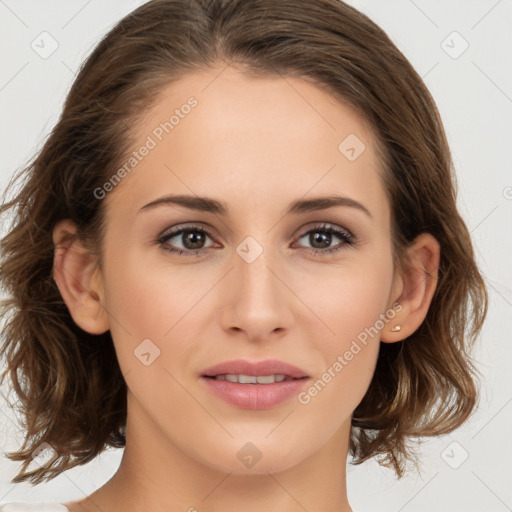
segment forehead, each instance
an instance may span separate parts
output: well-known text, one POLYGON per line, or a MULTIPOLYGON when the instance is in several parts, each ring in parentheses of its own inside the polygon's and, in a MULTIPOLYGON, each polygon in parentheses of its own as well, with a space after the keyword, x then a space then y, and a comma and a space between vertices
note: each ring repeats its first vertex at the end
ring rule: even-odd
POLYGON ((358 114, 306 79, 288 76, 254 78, 247 75, 239 68, 224 66, 188 74, 164 88, 137 125, 134 149, 144 146, 151 147, 136 163, 118 192, 128 195, 140 206, 166 193, 175 193, 219 197, 228 205, 259 208, 272 202, 281 212, 292 200, 309 195, 343 194, 357 200, 372 203, 367 207, 383 215, 387 207, 381 177, 382 171, 374 136, 358 114))

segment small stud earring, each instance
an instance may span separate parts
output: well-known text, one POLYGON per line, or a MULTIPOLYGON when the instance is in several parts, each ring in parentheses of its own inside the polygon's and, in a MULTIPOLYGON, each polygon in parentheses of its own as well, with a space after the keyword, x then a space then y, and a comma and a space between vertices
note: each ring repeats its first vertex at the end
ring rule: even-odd
POLYGON ((392 332, 397 332, 401 330, 401 326, 399 325, 400 324, 396 325, 392 328, 391 329, 392 332))

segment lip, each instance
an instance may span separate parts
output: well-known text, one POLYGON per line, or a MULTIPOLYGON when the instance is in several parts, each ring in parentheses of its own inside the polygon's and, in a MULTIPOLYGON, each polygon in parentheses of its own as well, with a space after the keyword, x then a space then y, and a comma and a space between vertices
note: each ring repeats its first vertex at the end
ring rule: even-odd
MULTIPOLYGON (((207 376, 212 377, 224 374, 241 374, 251 376, 266 376, 276 374, 281 374, 287 377, 297 379, 301 379, 309 376, 305 371, 295 366, 276 359, 270 359, 259 361, 253 361, 241 359, 226 361, 211 367, 202 372, 203 377, 207 376)), ((264 386, 271 386, 270 383, 264 386)))
POLYGON ((201 379, 210 391, 226 402, 239 408, 256 410, 269 409, 297 395, 311 378, 304 370, 279 360, 271 359, 260 361, 252 361, 239 359, 221 363, 207 369, 201 374, 201 379), (251 376, 266 376, 276 374, 281 374, 292 380, 286 380, 269 384, 245 384, 235 383, 224 380, 218 380, 210 377, 225 374, 241 374, 251 376))
POLYGON ((272 383, 273 384, 246 384, 234 383, 224 380, 219 380, 202 376, 201 380, 213 394, 222 399, 229 404, 242 409, 247 409, 258 410, 269 409, 295 396, 301 392, 310 378, 304 378, 272 383))

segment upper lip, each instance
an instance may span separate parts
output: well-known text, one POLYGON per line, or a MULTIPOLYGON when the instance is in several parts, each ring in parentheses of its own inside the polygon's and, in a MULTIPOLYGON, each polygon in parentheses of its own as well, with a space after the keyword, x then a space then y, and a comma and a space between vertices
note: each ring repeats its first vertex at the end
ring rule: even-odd
POLYGON ((251 376, 285 375, 286 377, 297 378, 309 377, 305 371, 295 366, 276 359, 270 359, 259 361, 254 361, 239 359, 236 360, 226 361, 206 369, 201 375, 211 377, 224 374, 235 374, 251 376))

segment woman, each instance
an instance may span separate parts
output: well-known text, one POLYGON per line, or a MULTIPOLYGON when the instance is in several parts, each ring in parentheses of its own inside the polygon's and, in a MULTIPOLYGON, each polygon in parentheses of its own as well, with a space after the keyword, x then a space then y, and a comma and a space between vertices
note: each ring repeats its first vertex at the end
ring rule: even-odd
POLYGON ((2 213, 17 213, 3 244, 2 282, 9 296, 3 311, 11 316, 4 329, 7 372, 26 410, 26 443, 8 458, 24 462, 14 482, 40 482, 91 460, 107 446, 125 447, 120 469, 104 486, 82 501, 52 505, 56 510, 83 511, 190 510, 302 510, 351 511, 346 489, 346 461, 349 453, 357 464, 374 457, 401 477, 414 457, 408 439, 452 432, 470 416, 476 401, 475 371, 468 353, 486 315, 487 298, 467 229, 456 208, 449 150, 436 105, 417 73, 381 29, 360 12, 337 0, 260 1, 152 0, 126 17, 99 43, 78 74, 59 121, 39 155, 25 171, 22 189, 2 205, 2 213), (50 458, 30 472, 28 466, 44 449, 50 458))

